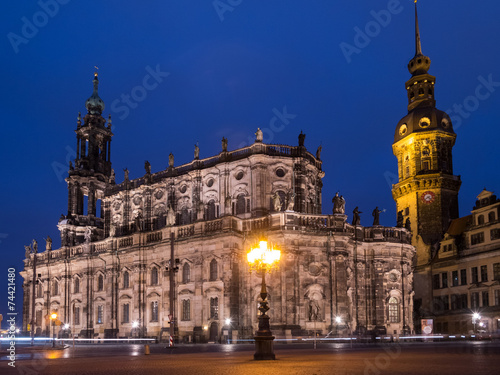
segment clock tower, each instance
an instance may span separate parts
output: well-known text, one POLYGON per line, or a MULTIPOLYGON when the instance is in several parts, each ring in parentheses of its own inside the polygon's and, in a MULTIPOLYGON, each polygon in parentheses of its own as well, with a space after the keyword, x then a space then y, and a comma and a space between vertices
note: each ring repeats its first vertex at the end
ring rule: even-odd
POLYGON ((393 152, 398 162, 398 183, 393 185, 392 193, 397 205, 398 221, 409 219, 413 236, 412 241, 417 250, 416 260, 417 272, 424 272, 434 253, 433 246, 439 242, 447 229, 451 220, 458 217, 458 194, 461 183, 460 177, 453 174, 452 151, 456 138, 450 118, 446 113, 436 108, 434 94, 435 77, 427 73, 431 63, 430 58, 422 54, 417 12, 417 7, 415 1, 415 33, 416 53, 407 66, 412 77, 405 83, 408 96, 408 114, 399 121, 396 127, 393 146, 393 152))

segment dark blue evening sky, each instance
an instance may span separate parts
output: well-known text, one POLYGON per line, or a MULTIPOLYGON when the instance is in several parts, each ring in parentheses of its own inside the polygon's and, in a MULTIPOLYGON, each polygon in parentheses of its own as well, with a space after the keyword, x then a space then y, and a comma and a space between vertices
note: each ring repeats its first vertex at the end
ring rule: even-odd
MULTIPOLYGON (((353 0, 349 1, 317 0, 233 0, 111 1, 44 0, 8 2, 0 16, 2 84, 0 111, 2 125, 0 173, 1 177, 0 253, 3 258, 0 274, 0 313, 7 314, 7 267, 23 268, 24 246, 35 237, 43 249, 43 238, 50 234, 57 249, 60 245, 57 227, 58 217, 67 210, 66 169, 76 145, 75 133, 77 112, 85 113, 85 100, 91 95, 94 65, 99 65, 99 93, 106 105, 104 116, 113 115, 112 162, 119 182, 123 180, 123 168, 128 167, 131 179, 144 175, 144 160, 151 162, 153 173, 166 168, 170 151, 174 153, 176 166, 192 160, 194 143, 199 142, 201 158, 220 153, 222 136, 228 137, 230 150, 249 144, 258 126, 264 130, 264 142, 295 145, 301 129, 307 134, 305 144, 311 152, 323 145, 323 213, 331 213, 331 198, 338 189, 345 196, 349 214, 356 205, 363 211, 362 224, 371 225, 371 212, 376 205, 387 210, 380 218, 383 225, 395 225, 395 205, 390 192, 398 168, 391 148, 396 124, 407 112, 405 81, 410 78, 406 65, 414 54, 414 6, 412 0, 353 0), (358 29, 371 34, 366 40, 355 39, 358 29), (340 44, 358 49, 347 57, 340 44), (271 121, 287 107, 285 121, 271 121), (159 72, 156 79, 144 80, 151 70, 159 72), (130 105, 123 102, 126 94, 136 98, 130 105)), ((435 94, 438 108, 450 112, 457 135, 454 151, 454 173, 461 175, 460 215, 468 215, 477 195, 485 187, 500 194, 499 151, 500 50, 498 46, 500 3, 496 1, 420 0, 418 4, 423 52, 433 60, 429 73, 437 77, 435 94), (452 107, 465 104, 466 109, 460 114, 452 107), (489 88, 476 89, 489 80, 489 88)), ((18 275, 17 305, 22 309, 21 279, 18 275)))

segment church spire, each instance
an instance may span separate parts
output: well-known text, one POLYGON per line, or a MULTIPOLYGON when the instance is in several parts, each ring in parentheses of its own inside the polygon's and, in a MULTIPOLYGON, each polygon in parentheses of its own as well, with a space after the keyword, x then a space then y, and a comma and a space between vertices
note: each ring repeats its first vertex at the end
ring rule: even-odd
POLYGON ((104 103, 98 94, 98 86, 99 82, 98 77, 97 66, 94 74, 93 85, 93 92, 91 96, 86 102, 86 107, 88 111, 88 113, 93 114, 101 115, 104 109, 104 103))
POLYGON ((417 0, 414 0, 415 6, 415 35, 416 51, 415 56, 423 55, 422 52, 420 36, 418 19, 417 6, 417 0))

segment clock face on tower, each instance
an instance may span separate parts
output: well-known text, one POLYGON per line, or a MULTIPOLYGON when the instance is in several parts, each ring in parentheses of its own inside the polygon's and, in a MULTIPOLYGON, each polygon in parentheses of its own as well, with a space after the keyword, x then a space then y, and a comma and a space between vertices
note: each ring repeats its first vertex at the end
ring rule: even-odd
POLYGON ((431 191, 426 191, 421 195, 421 199, 423 203, 430 204, 435 200, 435 194, 431 191))

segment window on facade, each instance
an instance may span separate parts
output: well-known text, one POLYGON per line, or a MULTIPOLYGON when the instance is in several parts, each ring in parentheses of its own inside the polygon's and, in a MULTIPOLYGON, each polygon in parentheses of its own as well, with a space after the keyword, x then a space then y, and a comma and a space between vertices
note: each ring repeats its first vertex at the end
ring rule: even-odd
POLYGON ((428 170, 430 169, 430 165, 429 161, 423 161, 422 164, 422 169, 424 170, 428 170))
POLYGON ((471 294, 471 309, 474 309, 479 307, 479 294, 478 292, 474 292, 472 293, 471 294))
POLYGON ((448 276, 447 272, 445 272, 441 274, 442 288, 447 288, 448 286, 448 276))
POLYGON ((183 208, 181 211, 181 221, 180 219, 181 225, 183 225, 190 224, 191 220, 189 212, 187 208, 183 208))
POLYGON ((487 291, 483 291, 482 294, 482 306, 484 307, 488 307, 489 305, 489 292, 487 291))
POLYGON ((40 282, 37 287, 37 292, 36 294, 38 298, 42 298, 43 296, 43 286, 41 282, 40 282))
POLYGON ((182 320, 185 321, 189 321, 190 319, 190 300, 186 299, 187 300, 182 300, 182 320))
POLYGON ((104 279, 103 275, 99 275, 98 278, 98 283, 97 290, 99 291, 103 291, 104 287, 104 279))
POLYGON ((207 205, 207 220, 214 220, 216 217, 216 209, 214 200, 210 200, 207 205))
POLYGON ((476 267, 472 267, 471 270, 471 282, 474 283, 478 283, 478 268, 476 267))
POLYGON ((98 324, 102 324, 103 322, 103 306, 101 305, 100 304, 97 308, 97 322, 98 324))
MULTIPOLYGON (((500 306, 500 290, 498 289, 494 291, 495 305, 496 306, 500 306)), ((500 322, 500 319, 499 320, 500 322)))
POLYGON ((151 270, 151 285, 158 285, 158 269, 155 267, 154 266, 151 270))
POLYGON ((491 222, 495 221, 495 212, 491 211, 493 212, 489 212, 488 217, 488 221, 491 222))
POLYGON ((468 301, 467 294, 460 294, 459 297, 459 301, 458 308, 461 309, 466 309, 468 306, 468 301))
POLYGON ((399 322, 399 303, 397 299, 398 298, 392 297, 389 299, 388 308, 389 322, 391 323, 395 323, 399 322))
POLYGON ((459 285, 458 271, 452 271, 452 284, 454 287, 459 285))
POLYGON ((210 263, 210 281, 214 281, 217 280, 218 274, 218 265, 216 260, 215 259, 211 259, 213 260, 210 263))
POLYGON ((479 244, 484 242, 484 234, 485 233, 481 232, 479 233, 478 233, 471 235, 471 245, 474 245, 479 244))
POLYGON ((129 288, 130 284, 129 276, 129 272, 127 271, 125 271, 123 275, 123 288, 125 289, 129 288))
POLYGON ((245 196, 244 194, 240 194, 237 198, 236 205, 236 215, 243 214, 245 213, 245 208, 246 204, 245 200, 245 196))
POLYGON ((158 301, 152 301, 151 304, 151 321, 153 322, 157 322, 158 320, 158 301))
POLYGON ((491 240, 495 240, 500 239, 500 228, 495 228, 490 230, 490 238, 491 240))
POLYGON ((439 274, 435 274, 434 276, 433 274, 433 289, 440 289, 440 278, 439 274))
POLYGON ((41 327, 42 323, 42 310, 37 310, 36 313, 35 325, 39 327, 41 327))
POLYGON ((481 281, 483 282, 488 281, 487 268, 487 266, 486 265, 482 265, 480 271, 481 269, 481 281))
POLYGON ((458 309, 459 297, 459 296, 460 295, 454 294, 450 296, 451 304, 451 310, 454 310, 458 309))
POLYGON ((74 307, 74 312, 73 317, 74 325, 76 326, 80 325, 80 307, 74 307))
POLYGON ((56 281, 54 281, 53 291, 53 295, 56 296, 59 294, 59 283, 56 281))
POLYGON ((182 274, 182 282, 185 283, 189 283, 190 281, 190 265, 187 263, 185 263, 183 267, 182 274))
POLYGON ((443 310, 448 311, 450 308, 449 300, 449 296, 447 295, 443 296, 441 296, 441 305, 442 303, 443 310))
POLYGON ((127 303, 122 306, 122 323, 129 323, 130 319, 129 314, 129 309, 130 305, 127 303))
POLYGON ((479 215, 477 219, 478 223, 478 225, 480 225, 484 224, 484 217, 483 215, 479 215))
POLYGON ((461 271, 460 269, 460 284, 462 285, 466 285, 467 283, 467 271, 466 269, 462 269, 461 271))
POLYGON ((219 308, 218 301, 218 297, 212 297, 214 298, 210 298, 210 319, 213 319, 218 320, 218 312, 219 308))
POLYGON ((494 263, 493 266, 493 279, 496 280, 500 280, 500 263, 494 263))
POLYGON ((74 281, 74 293, 79 293, 80 291, 80 282, 79 278, 75 278, 74 281))

